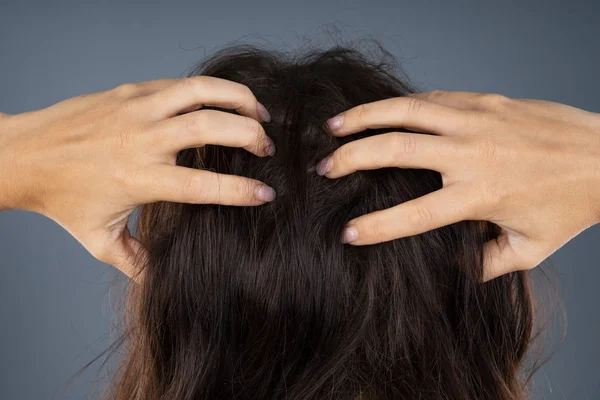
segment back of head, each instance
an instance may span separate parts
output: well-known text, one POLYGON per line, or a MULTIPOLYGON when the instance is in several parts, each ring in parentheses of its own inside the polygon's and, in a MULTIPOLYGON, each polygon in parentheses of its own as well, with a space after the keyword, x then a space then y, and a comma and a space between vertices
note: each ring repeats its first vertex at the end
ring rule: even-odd
POLYGON ((336 138, 324 127, 327 119, 355 105, 412 93, 415 89, 394 74, 388 59, 371 61, 364 53, 341 47, 292 56, 249 46, 237 46, 218 52, 192 72, 245 83, 270 112, 273 120, 263 126, 278 150, 274 157, 259 158, 244 150, 214 146, 181 151, 177 164, 259 179, 276 189, 277 200, 257 207, 155 203, 140 210, 139 238, 149 251, 143 284, 129 293, 134 305, 129 351, 118 377, 117 399, 355 399, 360 395, 365 399, 523 399, 520 367, 531 337, 532 311, 526 274, 518 271, 482 284, 482 244, 499 234, 497 225, 468 220, 418 235, 375 245, 355 246, 341 244, 340 235, 345 222, 355 217, 404 202, 442 188, 441 174, 432 170, 391 168, 357 172, 335 180, 315 174, 317 162, 347 141, 392 130, 369 130, 344 138, 336 138))

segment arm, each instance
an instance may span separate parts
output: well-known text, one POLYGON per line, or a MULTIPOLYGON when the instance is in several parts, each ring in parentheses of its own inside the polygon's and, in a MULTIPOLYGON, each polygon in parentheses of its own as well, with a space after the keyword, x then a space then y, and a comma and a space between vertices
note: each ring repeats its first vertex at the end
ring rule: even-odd
POLYGON ((127 228, 128 217, 138 205, 160 201, 191 203, 214 203, 230 205, 259 205, 274 199, 274 190, 261 182, 251 179, 176 166, 176 156, 179 150, 211 144, 245 148, 260 157, 274 154, 274 146, 259 123, 269 119, 268 113, 246 86, 221 79, 202 76, 182 79, 168 79, 123 85, 108 91, 72 98, 42 110, 0 117, 0 209, 23 209, 40 213, 56 221, 77 239, 93 256, 118 268, 131 277, 140 269, 135 263, 143 249, 127 228), (236 109, 240 115, 211 110, 196 110, 204 104, 236 109))
POLYGON ((330 178, 336 178, 358 170, 391 167, 432 169, 442 173, 443 189, 392 208, 356 218, 348 223, 343 240, 353 245, 365 245, 418 234, 463 220, 488 220, 502 227, 501 236, 485 244, 485 280, 513 271, 534 268, 577 234, 600 221, 600 115, 565 105, 546 101, 510 98, 497 94, 434 91, 366 104, 350 109, 330 121, 331 130, 335 136, 345 136, 369 128, 398 127, 413 131, 435 133, 431 135, 404 132, 394 132, 350 142, 322 161, 318 172, 330 178))

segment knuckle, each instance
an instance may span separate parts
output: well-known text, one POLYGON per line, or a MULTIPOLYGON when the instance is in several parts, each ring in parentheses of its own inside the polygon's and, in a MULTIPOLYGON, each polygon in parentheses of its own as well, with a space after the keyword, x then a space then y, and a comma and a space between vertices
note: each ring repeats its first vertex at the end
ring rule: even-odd
POLYGON ((191 77, 184 79, 183 79, 178 83, 184 91, 188 91, 192 92, 197 91, 201 92, 206 79, 204 76, 193 76, 195 77, 191 77))
POLYGON ((400 132, 393 132, 388 134, 389 139, 389 143, 387 145, 387 149, 388 149, 387 153, 389 156, 388 162, 392 164, 396 162, 404 156, 404 138, 400 132))
POLYGON ((138 86, 134 83, 125 83, 115 87, 114 92, 120 97, 127 98, 131 97, 136 94, 138 90, 138 86))
POLYGON ((206 113, 202 112, 198 112, 196 113, 192 113, 188 114, 184 117, 185 119, 185 125, 186 133, 197 134, 201 132, 204 122, 207 117, 206 113))
POLYGON ((256 101, 255 97, 252 91, 247 85, 243 84, 239 84, 239 86, 241 93, 241 97, 244 101, 249 103, 254 102, 256 101))
POLYGON ((392 133, 392 141, 391 145, 393 149, 392 153, 393 153, 395 158, 399 158, 408 155, 412 154, 416 152, 416 135, 412 134, 408 134, 397 132, 392 133))
POLYGON ((483 93, 479 95, 480 97, 480 102, 485 105, 491 107, 496 107, 504 105, 509 102, 509 98, 503 95, 496 93, 483 93))
POLYGON ((417 206, 411 214, 410 218, 410 222, 419 229, 426 229, 430 225, 433 220, 433 212, 428 208, 417 206))
POLYGON ((445 91, 437 89, 429 92, 428 97, 428 98, 433 99, 437 99, 445 95, 446 93, 446 91, 445 91))
POLYGON ((416 135, 412 134, 406 134, 408 135, 403 135, 403 148, 404 154, 412 154, 416 152, 416 148, 417 142, 416 135))
POLYGON ((366 115, 367 111, 366 106, 365 104, 359 104, 354 110, 354 117, 358 125, 360 125, 365 122, 366 115))
POLYGON ((186 202, 203 204, 206 203, 208 196, 207 192, 203 188, 203 177, 198 175, 192 175, 185 179, 182 186, 182 197, 186 202))
POLYGON ((399 132, 392 132, 386 135, 388 135, 389 142, 384 145, 386 150, 388 150, 383 153, 387 155, 386 160, 388 165, 394 165, 403 155, 403 138, 399 132))
POLYGON ((246 129, 250 134, 249 138, 252 141, 248 144, 253 145, 257 145, 265 139, 265 133, 263 128, 261 124, 257 121, 252 118, 246 117, 245 118, 246 129))
POLYGON ((356 165, 357 161, 357 153, 354 146, 351 145, 351 142, 340 147, 335 153, 337 156, 337 160, 335 160, 335 164, 350 165, 356 165))
POLYGON ((413 116, 417 115, 420 111, 422 104, 422 100, 417 98, 411 97, 409 97, 405 99, 407 99, 406 110, 407 114, 413 116))
POLYGON ((239 112, 242 109, 251 104, 256 104, 257 101, 253 93, 250 88, 246 85, 240 83, 236 83, 235 87, 237 92, 235 108, 235 111, 239 112))

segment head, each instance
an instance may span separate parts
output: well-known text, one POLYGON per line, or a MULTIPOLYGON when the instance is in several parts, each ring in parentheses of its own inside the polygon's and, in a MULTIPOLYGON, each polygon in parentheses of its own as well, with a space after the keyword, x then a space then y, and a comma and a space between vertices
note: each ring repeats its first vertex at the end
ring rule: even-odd
POLYGON ((278 149, 274 157, 260 158, 242 149, 211 146, 179 152, 178 165, 255 178, 276 189, 276 201, 255 207, 155 203, 140 209, 138 236, 148 251, 142 284, 130 286, 131 321, 126 338, 128 350, 117 378, 114 394, 118 399, 340 399, 520 399, 524 397, 522 365, 531 338, 533 317, 526 272, 515 272, 482 284, 484 242, 499 236, 499 227, 489 222, 465 221, 418 235, 373 245, 355 246, 341 243, 340 236, 345 223, 354 217, 396 205, 442 188, 441 174, 432 170, 390 168, 357 172, 336 180, 316 175, 317 162, 346 142, 399 129, 369 130, 343 138, 334 137, 326 128, 325 120, 355 105, 408 94, 416 90, 402 77, 390 57, 375 60, 358 51, 340 47, 293 55, 240 45, 220 51, 198 66, 191 74, 213 76, 246 84, 271 113, 272 120, 263 127, 278 149))

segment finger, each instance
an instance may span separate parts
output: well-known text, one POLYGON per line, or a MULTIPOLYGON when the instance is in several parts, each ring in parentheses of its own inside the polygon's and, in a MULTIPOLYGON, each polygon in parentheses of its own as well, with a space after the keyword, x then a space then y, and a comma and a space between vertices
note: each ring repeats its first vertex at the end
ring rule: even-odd
POLYGON ((257 180, 238 176, 217 173, 209 171, 177 166, 160 165, 150 169, 137 177, 135 191, 142 193, 140 201, 144 203, 163 201, 197 204, 213 204, 247 206, 259 205, 274 200, 275 192, 271 187, 257 180))
POLYGON ((103 234, 104 239, 100 238, 97 240, 103 240, 103 245, 102 249, 94 254, 99 260, 112 265, 122 272, 137 283, 141 283, 143 268, 139 263, 144 261, 146 252, 141 243, 131 235, 126 223, 119 226, 108 232, 103 234))
POLYGON ((320 175, 325 175, 330 178, 337 178, 354 172, 358 170, 369 170, 387 167, 420 168, 440 171, 457 162, 458 146, 451 138, 439 136, 400 132, 391 132, 361 139, 344 144, 330 155, 320 162, 316 172, 320 175))
POLYGON ((465 193, 463 185, 457 184, 451 184, 441 189, 391 208, 378 211, 355 218, 347 223, 342 236, 342 241, 354 245, 365 245, 383 242, 403 237, 412 236, 463 220, 472 219, 474 202, 474 196, 469 196, 465 193))
POLYGON ((273 155, 275 150, 273 142, 266 134, 261 124, 252 118, 214 110, 201 110, 160 121, 153 127, 149 137, 153 146, 175 152, 188 148, 199 147, 209 144, 243 148, 259 156, 273 155))
POLYGON ((397 97, 364 104, 352 108, 329 120, 327 124, 335 136, 345 136, 368 129, 391 127, 400 127, 415 131, 435 133, 441 135, 452 135, 457 134, 466 129, 470 114, 465 110, 458 110, 454 108, 412 97, 397 97))
POLYGON ((485 282, 511 272, 522 270, 532 269, 541 263, 546 257, 543 252, 536 248, 536 246, 527 239, 517 234, 510 233, 503 228, 498 238, 489 241, 484 244, 483 251, 484 255, 483 280, 485 282))
POLYGON ((205 105, 214 106, 235 110, 242 115, 252 118, 258 121, 270 121, 270 117, 264 106, 258 102, 254 95, 246 85, 224 79, 206 76, 195 76, 188 78, 184 78, 167 88, 147 97, 148 105, 163 118, 171 117, 185 110, 198 109, 205 105))

